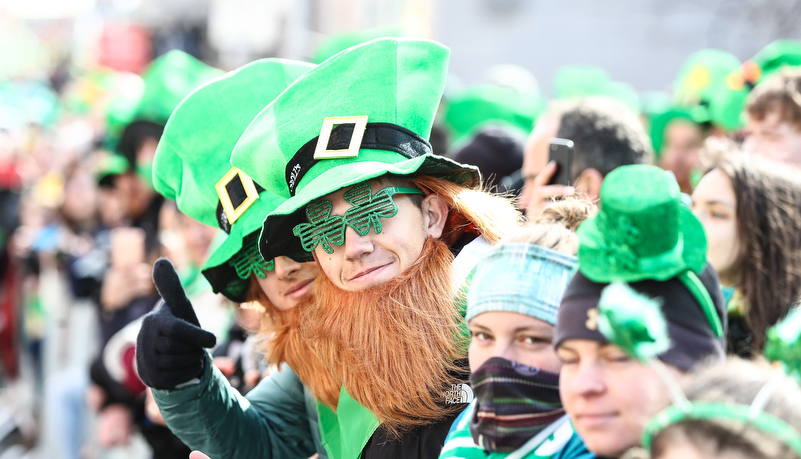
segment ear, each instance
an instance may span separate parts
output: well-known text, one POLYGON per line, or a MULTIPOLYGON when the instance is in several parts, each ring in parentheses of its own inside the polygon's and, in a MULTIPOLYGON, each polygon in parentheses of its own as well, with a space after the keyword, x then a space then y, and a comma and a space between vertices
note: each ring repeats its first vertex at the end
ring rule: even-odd
POLYGON ((445 225, 449 210, 447 203, 436 194, 430 194, 423 199, 421 207, 423 218, 423 224, 428 236, 438 238, 442 235, 445 225))
POLYGON ((581 172, 574 185, 577 193, 588 197, 592 201, 597 201, 599 197, 603 177, 599 171, 593 168, 587 168, 581 172))

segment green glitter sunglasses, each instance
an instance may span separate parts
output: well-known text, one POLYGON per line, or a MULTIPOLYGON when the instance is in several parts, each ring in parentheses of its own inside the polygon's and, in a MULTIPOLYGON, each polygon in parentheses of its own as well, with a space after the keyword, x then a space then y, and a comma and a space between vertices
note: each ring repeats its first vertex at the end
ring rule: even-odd
POLYGON ((340 246, 344 244, 346 226, 350 226, 361 236, 366 236, 372 226, 376 234, 382 233, 381 218, 391 218, 397 214, 398 208, 393 198, 394 194, 415 194, 424 195, 424 192, 415 188, 397 187, 392 186, 383 188, 373 194, 369 182, 363 182, 354 186, 344 194, 344 199, 353 206, 342 215, 330 215, 334 205, 328 200, 320 200, 310 203, 306 208, 306 213, 309 223, 303 223, 296 225, 293 229, 293 234, 300 238, 303 249, 310 253, 320 244, 326 253, 332 254, 334 250, 331 244, 340 246))

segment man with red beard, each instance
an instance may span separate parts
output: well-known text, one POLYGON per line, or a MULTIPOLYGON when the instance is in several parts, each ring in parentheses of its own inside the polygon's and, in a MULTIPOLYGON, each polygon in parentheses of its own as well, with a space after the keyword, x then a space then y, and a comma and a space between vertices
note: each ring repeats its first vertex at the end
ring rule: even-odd
POLYGON ((324 274, 313 285, 311 302, 302 309, 301 331, 342 386, 336 406, 317 402, 323 444, 330 458, 386 458, 437 457, 453 420, 472 398, 467 379, 463 289, 476 262, 496 240, 519 225, 519 215, 509 201, 480 191, 478 170, 433 154, 427 139, 443 91, 449 50, 434 42, 389 37, 344 50, 301 77, 255 118, 236 145, 230 161, 272 192, 288 199, 265 219, 258 246, 265 260, 285 255, 298 261, 317 261, 324 274))

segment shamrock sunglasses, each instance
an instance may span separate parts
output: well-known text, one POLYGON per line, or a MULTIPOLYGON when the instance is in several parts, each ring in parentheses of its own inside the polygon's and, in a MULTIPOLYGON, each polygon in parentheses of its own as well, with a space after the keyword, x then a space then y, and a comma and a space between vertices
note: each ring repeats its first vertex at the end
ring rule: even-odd
POLYGON ((293 234, 299 237, 304 250, 311 252, 320 244, 325 252, 330 254, 334 252, 332 245, 343 245, 345 241, 345 234, 346 226, 350 226, 361 236, 366 236, 372 226, 376 234, 382 233, 381 218, 391 218, 397 214, 398 208, 393 198, 394 194, 414 194, 425 195, 420 189, 393 186, 382 188, 373 195, 369 182, 361 182, 353 187, 344 194, 344 199, 353 206, 342 215, 330 215, 333 208, 332 202, 327 200, 320 200, 310 203, 306 208, 306 213, 309 223, 303 223, 296 225, 293 229, 293 234))

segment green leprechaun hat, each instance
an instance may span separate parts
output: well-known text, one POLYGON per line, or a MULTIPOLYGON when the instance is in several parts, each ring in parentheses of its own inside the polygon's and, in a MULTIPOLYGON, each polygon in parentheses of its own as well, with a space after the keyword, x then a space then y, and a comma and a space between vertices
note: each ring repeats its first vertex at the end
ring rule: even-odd
POLYGON ((303 249, 299 238, 293 234, 293 228, 306 220, 305 207, 312 201, 343 188, 387 174, 411 177, 421 175, 439 177, 468 186, 475 186, 481 177, 476 169, 433 154, 427 141, 444 86, 449 50, 433 41, 399 38, 381 38, 346 50, 334 56, 300 78, 259 114, 241 137, 231 157, 232 164, 247 173, 266 188, 288 199, 266 218, 259 240, 259 249, 265 260, 284 255, 299 261, 311 261, 311 254, 303 249))
POLYGON ((174 199, 182 212, 207 225, 218 226, 228 234, 224 241, 212 254, 202 270, 216 293, 220 292, 235 302, 245 302, 251 271, 260 277, 269 266, 257 253, 256 239, 264 217, 285 199, 264 190, 245 174, 230 165, 230 153, 242 133, 255 116, 280 93, 301 75, 313 68, 311 64, 279 59, 263 59, 249 64, 210 82, 194 91, 175 109, 166 126, 155 155, 153 175, 155 189, 167 198, 174 199))
POLYGON ((687 206, 682 204, 679 186, 672 174, 655 166, 645 165, 631 165, 617 168, 604 179, 600 194, 601 207, 597 215, 586 220, 577 231, 580 243, 578 254, 582 273, 593 282, 608 283, 615 281, 634 282, 648 279, 664 281, 688 270, 699 274, 705 266, 707 244, 703 227, 687 206))

